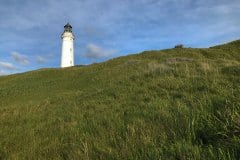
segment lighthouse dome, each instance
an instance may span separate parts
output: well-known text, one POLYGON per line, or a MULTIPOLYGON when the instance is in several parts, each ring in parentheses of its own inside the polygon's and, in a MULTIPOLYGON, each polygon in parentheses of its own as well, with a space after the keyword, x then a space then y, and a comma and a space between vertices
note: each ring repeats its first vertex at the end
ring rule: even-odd
POLYGON ((64 27, 64 32, 72 32, 72 27, 68 22, 64 27))

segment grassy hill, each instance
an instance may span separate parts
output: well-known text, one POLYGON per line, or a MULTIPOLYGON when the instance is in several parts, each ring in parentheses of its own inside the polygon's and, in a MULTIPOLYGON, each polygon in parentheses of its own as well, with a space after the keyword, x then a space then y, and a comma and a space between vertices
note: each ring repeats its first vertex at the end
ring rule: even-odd
POLYGON ((240 41, 235 41, 227 44, 205 49, 180 48, 157 51, 146 51, 142 53, 113 59, 103 63, 62 69, 45 69, 19 74, 0 77, 0 159, 127 159, 176 159, 180 160, 189 159, 240 159, 240 41))

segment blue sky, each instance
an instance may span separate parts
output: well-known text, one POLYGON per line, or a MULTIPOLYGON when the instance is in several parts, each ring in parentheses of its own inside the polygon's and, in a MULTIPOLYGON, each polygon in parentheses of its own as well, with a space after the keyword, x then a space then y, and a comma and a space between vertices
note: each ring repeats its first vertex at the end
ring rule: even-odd
POLYGON ((138 53, 145 50, 155 50, 167 48, 171 48, 175 45, 181 43, 188 47, 206 47, 227 42, 238 39, 240 39, 240 0, 134 0, 40 0, 0 0, 0 75, 10 74, 43 68, 59 67, 61 55, 61 35, 63 31, 63 26, 68 22, 73 26, 73 30, 75 37, 75 64, 87 64, 104 61, 111 58, 133 53, 138 53))

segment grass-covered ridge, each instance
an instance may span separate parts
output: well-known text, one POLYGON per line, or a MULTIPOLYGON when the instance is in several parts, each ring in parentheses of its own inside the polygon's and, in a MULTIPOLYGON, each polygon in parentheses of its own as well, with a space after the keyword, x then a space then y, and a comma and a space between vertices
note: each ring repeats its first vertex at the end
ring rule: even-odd
POLYGON ((118 58, 102 63, 86 66, 82 66, 63 69, 46 69, 8 76, 0 77, 0 159, 205 159, 240 159, 240 40, 231 43, 206 49, 171 49, 159 51, 148 51, 138 54, 118 58))

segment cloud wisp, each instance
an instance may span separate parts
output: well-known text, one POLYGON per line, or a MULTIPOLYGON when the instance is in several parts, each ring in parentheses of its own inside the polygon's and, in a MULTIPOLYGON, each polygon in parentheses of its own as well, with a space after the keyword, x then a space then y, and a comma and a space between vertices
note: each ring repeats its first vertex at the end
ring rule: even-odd
MULTIPOLYGON (((16 70, 17 68, 12 64, 8 62, 6 62, 0 61, 0 68, 10 70, 16 70)), ((3 70, 1 70, 2 72, 3 74, 3 70)))
POLYGON ((36 62, 39 64, 45 64, 47 61, 47 59, 41 56, 37 56, 36 58, 36 62))
POLYGON ((54 53, 51 53, 47 54, 39 54, 35 56, 34 57, 35 62, 40 65, 46 64, 55 60, 56 60, 57 55, 53 54, 54 53))
POLYGON ((7 74, 5 71, 1 70, 0 71, 0 76, 8 75, 7 74))
POLYGON ((116 54, 116 50, 110 49, 104 49, 101 47, 94 44, 88 44, 87 47, 87 51, 84 55, 85 57, 93 59, 104 58, 111 57, 115 52, 116 54))
POLYGON ((12 57, 14 61, 22 65, 28 65, 29 63, 28 56, 24 55, 14 51, 14 52, 11 53, 11 57, 12 57))

